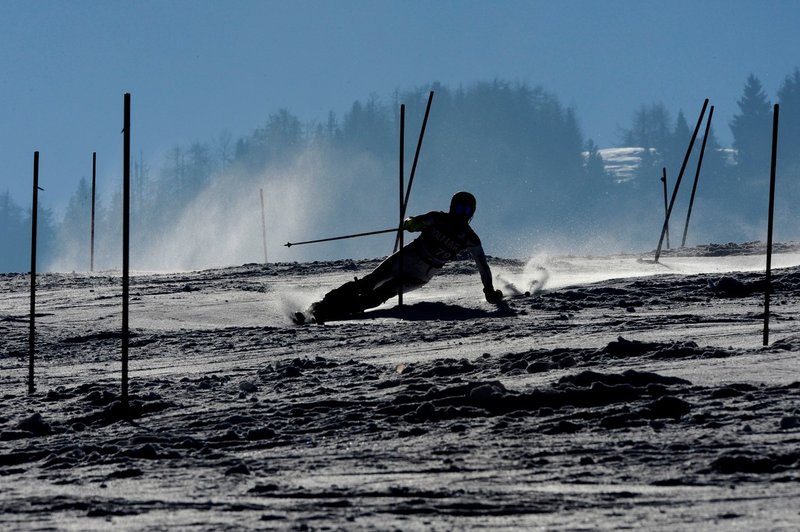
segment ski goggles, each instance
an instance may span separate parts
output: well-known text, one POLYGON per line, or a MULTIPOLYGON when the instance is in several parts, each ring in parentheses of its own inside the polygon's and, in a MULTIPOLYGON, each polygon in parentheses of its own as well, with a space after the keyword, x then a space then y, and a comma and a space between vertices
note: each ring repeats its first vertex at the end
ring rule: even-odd
POLYGON ((474 208, 469 205, 460 204, 456 204, 453 210, 454 214, 463 216, 470 217, 474 214, 474 208))

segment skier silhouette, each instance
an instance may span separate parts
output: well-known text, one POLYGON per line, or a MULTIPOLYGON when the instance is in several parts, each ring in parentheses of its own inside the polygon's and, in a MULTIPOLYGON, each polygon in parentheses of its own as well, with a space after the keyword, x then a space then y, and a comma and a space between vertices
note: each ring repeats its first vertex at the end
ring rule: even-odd
POLYGON ((317 323, 350 317, 370 308, 378 306, 397 294, 401 284, 404 293, 425 285, 449 261, 465 250, 469 251, 476 262, 480 275, 486 300, 494 305, 502 301, 503 293, 493 287, 491 271, 479 238, 469 224, 476 210, 476 199, 471 193, 461 191, 453 195, 448 212, 434 211, 406 219, 403 224, 403 229, 412 232, 421 232, 420 236, 397 252, 389 256, 373 271, 361 279, 356 278, 327 293, 322 300, 313 303, 305 314, 298 311, 294 317, 296 322, 303 323, 308 319, 317 323))

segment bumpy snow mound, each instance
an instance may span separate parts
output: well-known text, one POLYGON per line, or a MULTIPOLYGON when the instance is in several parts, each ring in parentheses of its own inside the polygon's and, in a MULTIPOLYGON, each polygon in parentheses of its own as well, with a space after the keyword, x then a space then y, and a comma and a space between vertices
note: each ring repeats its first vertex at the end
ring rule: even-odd
MULTIPOLYGON (((762 291, 732 295, 718 291, 722 277, 734 279, 733 286, 755 287, 763 272, 738 270, 684 275, 660 265, 642 265, 631 258, 596 259, 571 257, 541 261, 550 276, 543 290, 493 306, 484 301, 477 273, 469 260, 455 262, 398 309, 392 302, 349 321, 299 327, 287 324, 282 301, 310 299, 374 267, 378 261, 253 265, 196 272, 138 275, 132 279, 130 410, 122 408, 119 377, 119 277, 111 274, 42 275, 37 309, 36 392, 27 394, 27 281, 23 276, 0 276, 0 477, 0 528, 18 528, 21 521, 42 528, 161 528, 166 521, 177 528, 207 527, 300 528, 408 529, 420 524, 431 529, 497 528, 586 528, 586 523, 611 528, 709 528, 723 523, 732 528, 793 528, 800 475, 795 448, 800 424, 796 318, 800 304, 800 269, 793 267, 774 271, 772 345, 761 347, 762 291), (563 281, 564 274, 608 268, 595 282, 563 281), (637 277, 609 279, 619 271, 608 265, 631 267, 637 277)), ((510 277, 524 273, 527 261, 491 260, 510 277)))

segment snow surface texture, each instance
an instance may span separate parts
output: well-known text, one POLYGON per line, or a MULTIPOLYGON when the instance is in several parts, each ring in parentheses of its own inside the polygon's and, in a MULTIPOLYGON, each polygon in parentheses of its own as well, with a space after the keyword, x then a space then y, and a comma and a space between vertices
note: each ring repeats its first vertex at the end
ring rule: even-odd
POLYGON ((28 276, 0 275, 0 521, 1 529, 133 529, 166 527, 215 530, 224 528, 331 529, 597 528, 796 529, 800 524, 800 338, 797 323, 800 289, 797 246, 780 246, 775 265, 771 346, 762 348, 763 260, 758 244, 711 246, 664 254, 661 265, 626 257, 544 257, 525 262, 490 258, 494 272, 530 297, 513 297, 498 308, 483 302, 478 274, 470 261, 455 261, 427 286, 406 296, 405 309, 390 303, 352 320, 297 327, 290 325, 286 309, 311 302, 333 286, 370 270, 377 261, 258 265, 187 273, 137 275, 132 281, 131 418, 123 421, 119 400, 120 294, 118 274, 44 274, 38 283, 37 393, 26 395, 28 276))

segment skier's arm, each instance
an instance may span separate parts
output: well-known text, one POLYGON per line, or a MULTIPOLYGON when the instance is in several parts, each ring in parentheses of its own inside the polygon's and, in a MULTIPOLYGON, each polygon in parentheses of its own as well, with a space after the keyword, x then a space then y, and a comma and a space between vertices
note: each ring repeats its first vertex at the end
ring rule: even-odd
POLYGON ((432 225, 434 221, 432 216, 428 214, 427 214, 406 218, 403 224, 403 228, 407 231, 412 232, 417 232, 428 226, 432 225))
POLYGON ((494 289, 491 271, 484 251, 481 245, 479 245, 468 248, 475 261, 479 271, 484 288, 483 291, 488 302, 493 303, 499 303, 503 296, 502 291, 494 289))

